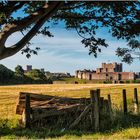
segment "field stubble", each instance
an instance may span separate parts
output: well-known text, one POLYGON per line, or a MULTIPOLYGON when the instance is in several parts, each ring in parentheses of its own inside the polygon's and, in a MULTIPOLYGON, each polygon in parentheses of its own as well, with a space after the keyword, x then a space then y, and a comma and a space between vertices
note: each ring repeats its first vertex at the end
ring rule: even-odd
POLYGON ((55 85, 26 85, 6 86, 0 86, 0 120, 6 120, 7 122, 2 123, 0 127, 2 128, 4 124, 5 125, 8 121, 8 124, 7 129, 11 129, 10 133, 7 133, 3 134, 1 138, 18 138, 14 135, 21 133, 21 134, 22 135, 17 137, 20 138, 42 138, 43 135, 48 137, 52 137, 54 135, 58 133, 59 138, 64 139, 72 139, 77 138, 75 139, 81 138, 85 139, 96 138, 140 138, 140 127, 132 127, 123 129, 119 129, 119 131, 106 133, 88 134, 73 132, 66 134, 61 133, 57 132, 51 133, 53 132, 48 131, 48 134, 43 134, 43 131, 39 136, 33 135, 31 134, 33 133, 23 129, 22 133, 17 131, 19 131, 20 130, 15 130, 18 124, 18 120, 20 119, 20 116, 15 114, 16 105, 18 98, 18 93, 21 92, 27 92, 52 95, 58 96, 69 97, 79 98, 80 97, 89 97, 89 92, 91 89, 95 89, 100 88, 101 90, 101 96, 107 98, 107 94, 111 95, 112 102, 115 107, 120 108, 122 107, 122 89, 126 89, 129 108, 132 108, 133 102, 133 92, 134 88, 138 88, 138 94, 140 100, 140 92, 139 94, 140 89, 140 85, 138 84, 114 84, 116 85, 110 84, 62 84, 58 85, 53 84, 55 85))

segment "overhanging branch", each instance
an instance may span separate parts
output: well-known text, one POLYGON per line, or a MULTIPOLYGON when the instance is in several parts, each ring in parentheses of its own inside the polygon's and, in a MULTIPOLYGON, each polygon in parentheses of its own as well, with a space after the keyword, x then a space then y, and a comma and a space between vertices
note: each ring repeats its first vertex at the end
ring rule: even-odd
POLYGON ((4 27, 2 32, 0 32, 0 43, 4 44, 2 45, 3 47, 8 37, 13 33, 17 31, 23 30, 23 29, 36 22, 42 17, 45 15, 56 6, 58 2, 50 2, 49 4, 47 3, 42 7, 40 8, 36 11, 27 17, 26 17, 19 21, 15 21, 12 23, 5 25, 5 27, 4 27))
POLYGON ((42 26, 45 22, 45 21, 51 17, 53 13, 54 14, 62 4, 62 2, 56 2, 56 4, 52 7, 54 8, 51 8, 43 17, 42 15, 42 19, 41 17, 32 28, 19 42, 12 46, 8 48, 5 48, 3 52, 2 54, 1 52, 0 59, 1 59, 11 56, 15 54, 25 46, 34 36, 42 26))

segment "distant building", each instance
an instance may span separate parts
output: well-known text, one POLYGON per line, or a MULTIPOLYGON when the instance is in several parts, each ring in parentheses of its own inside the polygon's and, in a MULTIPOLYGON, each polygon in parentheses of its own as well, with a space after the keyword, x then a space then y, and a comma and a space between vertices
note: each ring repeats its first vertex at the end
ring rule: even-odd
POLYGON ((32 65, 27 65, 27 71, 31 71, 32 69, 32 65))
POLYGON ((48 77, 53 77, 62 78, 66 78, 71 77, 70 73, 52 73, 48 71, 44 73, 46 74, 45 75, 48 77))
POLYGON ((45 72, 44 68, 42 68, 39 70, 43 73, 45 73, 45 72))
MULTIPOLYGON (((51 77, 60 78, 67 78, 71 77, 70 73, 65 72, 67 73, 65 73, 61 72, 63 73, 60 72, 54 73, 47 71, 46 72, 44 68, 41 68, 40 71, 45 74, 47 78, 51 77)), ((26 73, 30 71, 33 70, 32 67, 32 65, 27 65, 26 68, 27 69, 23 71, 26 73)))
POLYGON ((26 70, 24 70, 25 73, 31 71, 32 69, 32 65, 27 65, 26 68, 26 70))
POLYGON ((101 68, 97 68, 96 71, 85 70, 81 71, 83 70, 77 70, 75 73, 75 77, 80 79, 95 80, 107 80, 105 81, 109 80, 117 82, 117 81, 126 80, 135 80, 138 76, 139 78, 140 74, 139 75, 133 72, 123 72, 123 68, 122 63, 118 63, 114 62, 115 63, 102 63, 102 67, 101 68))

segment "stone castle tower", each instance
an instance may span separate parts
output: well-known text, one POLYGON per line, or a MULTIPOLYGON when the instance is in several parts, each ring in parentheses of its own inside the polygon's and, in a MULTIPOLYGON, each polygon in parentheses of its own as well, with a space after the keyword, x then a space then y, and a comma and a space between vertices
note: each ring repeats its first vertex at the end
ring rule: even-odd
POLYGON ((101 68, 97 68, 96 71, 85 70, 81 71, 82 70, 78 70, 74 73, 76 74, 75 77, 80 79, 95 80, 109 80, 113 81, 128 80, 134 80, 135 78, 135 73, 133 72, 123 72, 123 68, 122 63, 118 63, 114 62, 115 63, 102 63, 102 64, 101 68))

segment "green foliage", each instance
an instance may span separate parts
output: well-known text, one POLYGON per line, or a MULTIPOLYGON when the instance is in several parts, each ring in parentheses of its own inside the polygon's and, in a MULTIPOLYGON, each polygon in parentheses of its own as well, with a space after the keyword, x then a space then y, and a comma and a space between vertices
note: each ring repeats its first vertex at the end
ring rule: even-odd
POLYGON ((140 83, 140 79, 139 80, 135 80, 132 82, 136 83, 140 83))
POLYGON ((12 78, 13 78, 14 74, 15 73, 3 65, 1 63, 0 65, 0 83, 9 83, 12 78))
POLYGON ((15 72, 14 77, 11 82, 11 83, 16 84, 29 84, 33 83, 34 80, 29 77, 25 75, 20 75, 16 73, 15 72))
POLYGON ((24 71, 23 68, 19 65, 15 68, 15 72, 12 71, 3 65, 0 65, 0 84, 4 85, 3 84, 9 85, 7 84, 30 84, 34 83, 39 84, 44 83, 42 84, 49 83, 51 84, 52 83, 52 79, 50 78, 46 78, 45 74, 41 72, 42 71, 36 69, 29 72, 25 74, 24 75, 24 71))
POLYGON ((111 84, 113 82, 110 80, 108 80, 103 82, 106 84, 111 84))
POLYGON ((135 39, 132 39, 132 41, 131 39, 127 45, 129 46, 126 48, 119 48, 121 47, 117 48, 116 53, 120 58, 122 58, 123 63, 124 62, 128 62, 126 63, 131 64, 132 63, 134 59, 140 58, 140 41, 135 39))
POLYGON ((130 80, 126 80, 125 83, 130 83, 130 80))
MULTIPOLYGON (((30 1, 26 2, 22 1, 17 1, 13 2, 9 1, 4 1, 4 0, 0 2, 1 11, 0 12, 0 28, 3 34, 3 29, 7 23, 11 24, 15 24, 16 30, 11 31, 7 36, 7 38, 13 33, 18 30, 18 26, 20 31, 26 31, 27 34, 25 36, 34 28, 32 37, 38 34, 42 34, 49 37, 53 37, 52 33, 49 30, 51 25, 55 25, 63 22, 64 27, 67 29, 74 29, 82 39, 81 42, 85 47, 89 48, 89 54, 93 54, 97 58, 97 53, 101 52, 102 48, 108 46, 105 39, 95 36, 99 29, 106 28, 106 31, 110 33, 114 37, 118 39, 125 39, 128 43, 129 50, 134 50, 135 53, 137 48, 139 51, 139 42, 134 39, 140 35, 140 31, 139 26, 140 26, 139 17, 140 1, 134 2, 127 1, 125 2, 99 2, 91 1, 93 2, 83 1, 76 1, 71 2, 71 1, 56 2, 48 1, 49 8, 55 5, 57 6, 49 12, 52 14, 48 14, 44 9, 43 7, 47 1, 30 1), (42 22, 40 20, 50 16, 47 20, 42 22), (37 17, 38 15, 31 13, 37 13, 40 15, 38 19, 37 17), (18 15, 19 10, 22 14, 22 16, 18 15), (14 16, 16 12, 18 16, 14 16), (39 20, 40 22, 35 22, 39 20), (22 24, 24 22, 25 26, 22 24), (38 28, 33 27, 37 26, 38 28), (46 12, 46 16, 45 13, 46 12)), ((28 58, 33 54, 37 55, 38 47, 32 50, 30 47, 30 40, 26 40, 23 44, 25 44, 22 48, 22 53, 25 53, 28 58)), ((130 54, 134 51, 129 51, 129 53, 123 53, 123 57, 121 52, 125 50, 117 49, 117 55, 123 58, 123 61, 130 63, 133 61, 133 56, 130 54)), ((9 49, 12 50, 12 45, 9 49)))
POLYGON ((22 67, 23 66, 17 65, 17 67, 15 67, 15 73, 19 75, 24 75, 24 71, 22 67))
POLYGON ((124 138, 128 139, 132 138, 135 139, 139 138, 140 135, 139 130, 140 132, 140 127, 139 114, 138 116, 130 114, 125 115, 119 110, 113 110, 114 112, 114 117, 112 121, 112 122, 109 123, 105 122, 110 118, 105 118, 103 119, 108 119, 101 122, 104 124, 107 124, 105 125, 104 125, 101 131, 97 133, 96 133, 92 131, 80 129, 79 130, 76 128, 73 130, 64 130, 59 128, 61 127, 58 126, 54 129, 52 129, 52 127, 45 126, 47 127, 41 127, 37 126, 33 128, 29 129, 26 129, 21 127, 17 125, 18 123, 17 121, 15 122, 11 120, 12 121, 5 119, 7 120, 0 120, 0 137, 3 139, 52 139, 56 140, 58 139, 62 140, 69 139, 71 140, 74 139, 78 140, 83 139, 94 139, 92 138, 99 139, 120 139, 124 138))
POLYGON ((45 82, 47 80, 45 74, 39 70, 38 69, 34 69, 26 73, 26 77, 27 76, 32 79, 38 81, 44 81, 45 82))

